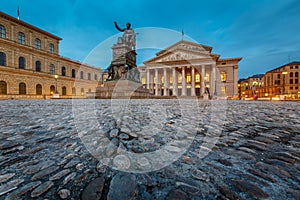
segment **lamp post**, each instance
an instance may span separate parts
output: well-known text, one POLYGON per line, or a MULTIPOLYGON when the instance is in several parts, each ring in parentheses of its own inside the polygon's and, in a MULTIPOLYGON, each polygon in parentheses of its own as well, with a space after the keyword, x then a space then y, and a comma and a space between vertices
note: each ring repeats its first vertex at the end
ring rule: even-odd
POLYGON ((285 71, 283 73, 282 71, 283 79, 283 88, 282 93, 284 96, 285 92, 285 75, 289 73, 285 71))
POLYGON ((56 81, 55 94, 58 94, 57 85, 57 80, 59 76, 56 74, 55 73, 54 77, 56 81))

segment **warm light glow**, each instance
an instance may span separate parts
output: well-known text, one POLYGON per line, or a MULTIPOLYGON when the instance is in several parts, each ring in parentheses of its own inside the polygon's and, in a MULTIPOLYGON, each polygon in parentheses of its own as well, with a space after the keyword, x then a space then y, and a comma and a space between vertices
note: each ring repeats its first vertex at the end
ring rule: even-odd
POLYGON ((195 79, 196 82, 200 82, 200 74, 196 74, 195 79))
POLYGON ((58 79, 59 76, 56 74, 54 76, 55 79, 58 79))
POLYGON ((225 72, 221 72, 221 80, 222 82, 226 82, 227 76, 226 78, 226 73, 225 72))
POLYGON ((146 84, 146 78, 144 77, 142 77, 142 84, 146 84))
POLYGON ((281 73, 283 74, 284 75, 288 74, 289 73, 285 71, 281 73))
POLYGON ((187 77, 187 82, 191 82, 191 76, 189 74, 187 77))
POLYGON ((268 96, 270 95, 267 93, 265 93, 266 98, 268 96))
POLYGON ((52 96, 53 92, 53 91, 51 91, 50 93, 52 96))

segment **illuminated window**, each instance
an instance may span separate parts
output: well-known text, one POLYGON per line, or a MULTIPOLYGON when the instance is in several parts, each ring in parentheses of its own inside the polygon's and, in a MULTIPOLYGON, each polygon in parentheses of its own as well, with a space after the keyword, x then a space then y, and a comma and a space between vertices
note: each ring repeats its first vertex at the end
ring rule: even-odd
POLYGON ((81 88, 81 95, 84 95, 84 88, 81 88))
POLYGON ((165 79, 163 75, 161 78, 161 83, 164 83, 165 79))
POLYGON ((210 77, 208 73, 206 73, 206 76, 204 78, 205 82, 209 82, 210 80, 209 81, 210 77))
POLYGON ((226 72, 221 72, 221 80, 222 82, 226 82, 227 77, 226 76, 226 72))
POLYGON ((54 94, 55 90, 55 86, 53 85, 51 85, 50 88, 50 94, 54 94))
POLYGON ((196 82, 200 82, 200 74, 196 74, 195 80, 196 82))
POLYGON ((221 87, 221 92, 222 94, 226 94, 226 87, 221 87))
POLYGON ((180 73, 178 76, 178 83, 182 83, 182 75, 180 73))
POLYGON ((144 77, 142 77, 142 84, 146 84, 146 78, 144 77))
POLYGON ((189 74, 187 77, 187 82, 191 82, 191 76, 189 74))
POLYGON ((173 78, 174 77, 170 76, 170 83, 173 83, 173 78))

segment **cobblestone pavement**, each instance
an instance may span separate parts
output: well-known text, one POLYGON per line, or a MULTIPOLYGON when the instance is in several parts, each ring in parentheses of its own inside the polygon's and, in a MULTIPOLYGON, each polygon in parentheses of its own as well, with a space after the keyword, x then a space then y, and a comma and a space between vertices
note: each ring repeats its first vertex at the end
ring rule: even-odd
POLYGON ((0 199, 108 199, 112 200, 119 199, 236 199, 300 199, 300 129, 299 118, 300 102, 209 101, 175 100, 131 100, 129 104, 122 108, 124 112, 115 109, 118 102, 106 100, 44 100, 40 101, 0 101, 0 199), (158 156, 154 154, 164 147, 158 156))

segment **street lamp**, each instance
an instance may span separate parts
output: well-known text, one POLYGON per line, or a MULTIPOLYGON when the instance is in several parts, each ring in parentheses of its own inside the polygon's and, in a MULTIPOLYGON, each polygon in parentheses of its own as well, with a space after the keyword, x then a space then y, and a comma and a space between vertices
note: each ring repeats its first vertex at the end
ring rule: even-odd
POLYGON ((59 76, 56 74, 55 73, 54 77, 56 81, 55 94, 58 94, 57 85, 57 80, 59 76))
POLYGON ((285 75, 289 73, 285 71, 283 73, 282 71, 283 79, 283 87, 282 94, 286 93, 285 92, 285 75))

